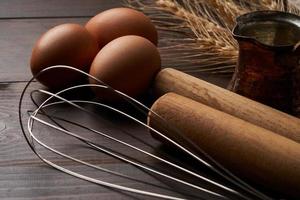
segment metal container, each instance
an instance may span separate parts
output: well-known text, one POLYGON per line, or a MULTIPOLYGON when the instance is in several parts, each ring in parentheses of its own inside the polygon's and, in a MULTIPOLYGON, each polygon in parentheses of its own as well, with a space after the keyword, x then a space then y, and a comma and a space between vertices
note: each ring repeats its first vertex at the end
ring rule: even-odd
POLYGON ((239 44, 239 55, 238 66, 235 72, 230 89, 237 93, 286 112, 296 114, 299 112, 300 99, 299 95, 300 91, 300 80, 299 76, 300 72, 299 68, 300 62, 300 16, 284 12, 274 11, 259 11, 243 15, 237 18, 237 23, 233 31, 233 35, 239 44))

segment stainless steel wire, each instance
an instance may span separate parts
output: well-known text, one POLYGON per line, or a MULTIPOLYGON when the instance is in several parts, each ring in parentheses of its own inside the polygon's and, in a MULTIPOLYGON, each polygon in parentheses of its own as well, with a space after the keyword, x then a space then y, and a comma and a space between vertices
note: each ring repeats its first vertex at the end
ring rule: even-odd
MULTIPOLYGON (((155 115, 167 126, 167 122, 161 117, 149 109, 149 108, 138 101, 119 91, 115 90, 100 80, 84 72, 69 66, 52 66, 41 71, 37 76, 32 78, 25 86, 20 98, 19 107, 19 119, 22 131, 28 144, 32 150, 42 161, 58 170, 81 179, 97 184, 122 191, 129 192, 156 198, 177 200, 182 199, 200 199, 200 196, 186 195, 188 194, 175 196, 122 185, 106 181, 80 173, 58 164, 43 156, 38 150, 37 145, 50 152, 81 165, 136 181, 136 179, 125 174, 99 166, 90 162, 79 159, 67 154, 52 147, 36 135, 35 130, 35 124, 39 124, 48 127, 47 131, 57 131, 65 136, 74 138, 96 151, 104 153, 121 161, 160 177, 192 189, 197 193, 208 195, 217 199, 230 199, 231 195, 241 199, 253 199, 270 200, 272 199, 243 181, 230 172, 204 152, 204 151, 195 145, 176 130, 173 130, 184 139, 189 146, 183 146, 165 135, 149 126, 144 122, 120 109, 107 104, 96 101, 77 99, 68 99, 62 96, 68 92, 84 88, 100 88, 112 92, 131 105, 140 112, 146 115, 151 112, 155 115), (233 184, 238 190, 234 189, 219 182, 199 174, 196 172, 160 156, 140 148, 103 132, 72 121, 72 119, 66 119, 55 116, 51 116, 45 109, 55 107, 62 104, 66 104, 80 111, 88 114, 95 115, 95 113, 83 106, 90 105, 107 109, 132 121, 149 130, 163 138, 175 147, 183 152, 196 162, 206 167, 233 184), (49 70, 57 69, 60 68, 75 71, 91 79, 93 79, 99 84, 83 84, 70 87, 55 93, 41 89, 30 91, 32 102, 37 104, 37 108, 31 112, 27 110, 28 116, 26 122, 22 106, 25 94, 27 94, 30 86, 35 78, 49 70), (118 152, 106 148, 87 138, 80 135, 74 131, 69 130, 58 122, 62 121, 84 129, 108 140, 140 153, 181 172, 214 186, 219 189, 215 191, 202 187, 194 183, 156 169, 146 164, 127 157, 118 152), (43 102, 38 105, 32 96, 34 92, 48 96, 43 102), (204 155, 205 159, 196 154, 190 147, 196 148, 204 155), (224 191, 230 195, 221 194, 219 191, 224 191), (42 116, 46 116, 45 120, 42 116)), ((151 185, 155 187, 161 187, 148 182, 139 181, 146 185, 151 185)), ((163 188, 172 191, 172 188, 163 188)))

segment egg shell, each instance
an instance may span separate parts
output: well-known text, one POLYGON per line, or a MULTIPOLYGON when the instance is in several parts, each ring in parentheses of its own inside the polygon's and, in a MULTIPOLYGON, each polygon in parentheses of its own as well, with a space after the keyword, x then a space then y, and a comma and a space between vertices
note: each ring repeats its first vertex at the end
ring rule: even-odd
MULTIPOLYGON (((83 27, 77 24, 63 24, 54 27, 41 36, 39 40, 36 43, 33 49, 30 63, 32 74, 35 75, 45 68, 55 65, 68 65, 87 72, 89 71, 89 67, 99 50, 95 38, 83 27)), ((53 89, 60 89, 78 82, 85 78, 87 78, 77 72, 76 72, 65 69, 52 69, 41 74, 37 79, 39 81, 46 86, 53 89)))
MULTIPOLYGON (((122 92, 132 97, 136 97, 146 92, 155 76, 161 67, 161 62, 160 55, 155 45, 145 38, 138 36, 123 36, 112 41, 102 48, 95 58, 90 69, 90 74, 99 79, 113 88, 122 92)), ((106 93, 99 89, 94 90, 99 98, 105 98, 106 93)), ((94 80, 90 79, 90 83, 96 83, 94 80)))
POLYGON ((119 37, 127 35, 136 35, 144 37, 151 41, 153 44, 157 45, 158 36, 157 31, 154 25, 149 18, 142 13, 133 9, 127 8, 114 8, 105 11, 95 16, 89 20, 85 26, 88 31, 96 38, 100 48, 101 48, 108 43, 113 40, 119 37))

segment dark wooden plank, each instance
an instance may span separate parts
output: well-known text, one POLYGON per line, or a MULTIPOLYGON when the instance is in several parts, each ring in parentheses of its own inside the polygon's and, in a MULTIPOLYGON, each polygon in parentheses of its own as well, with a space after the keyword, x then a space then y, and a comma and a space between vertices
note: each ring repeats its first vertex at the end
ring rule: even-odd
MULTIPOLYGON (((29 149, 22 134, 18 119, 18 106, 21 93, 26 83, 19 82, 21 83, 0 83, 0 90, 1 94, 0 99, 0 144, 0 167, 16 165, 30 165, 30 163, 36 163, 37 159, 29 149), (11 153, 13 153, 14 157, 11 157, 11 153)), ((109 113, 103 114, 96 118, 94 117, 69 107, 56 107, 51 112, 57 115, 63 115, 64 119, 72 118, 78 122, 95 129, 101 129, 105 132, 112 133, 122 138, 127 137, 123 134, 123 130, 138 132, 148 133, 146 129, 136 125, 136 124, 129 120, 125 120, 121 116, 117 115, 111 118, 109 113)), ((55 146, 60 147, 74 143, 81 144, 63 135, 56 138, 49 137, 51 140, 46 142, 55 146)), ((26 111, 34 109, 35 107, 32 101, 27 97, 23 102, 22 106, 23 106, 22 112, 24 116, 24 125, 26 125, 27 116, 26 111)), ((33 86, 29 88, 29 92, 35 89, 44 89, 39 83, 32 83, 33 86)), ((116 162, 116 160, 105 158, 104 162, 110 164, 116 162)), ((86 152, 82 148, 82 157, 87 157, 90 152, 86 152)), ((102 145, 108 145, 111 141, 104 141, 104 139, 102 145)), ((89 137, 96 139, 101 136, 94 135, 89 137)), ((48 133, 52 130, 40 128, 48 133)), ((46 137, 50 136, 46 134, 42 136, 46 137)), ((89 159, 92 159, 92 154, 89 159)), ((151 136, 147 134, 149 138, 151 136)))
MULTIPOLYGON (((84 0, 86 1, 78 0, 53 0, 49 1, 31 0, 0 0, 0 18, 13 18, 36 17, 61 17, 84 16, 92 16, 101 11, 107 9, 118 6, 118 7, 123 5, 123 0, 84 0)), ((294 3, 298 6, 300 6, 300 2, 297 0, 289 0, 294 3)))
MULTIPOLYGON (((18 98, 25 83, 1 84, 1 95, 0 99, 1 119, 0 146, 0 199, 38 199, 42 198, 53 199, 64 199, 68 198, 81 199, 92 199, 96 198, 107 199, 131 199, 131 197, 121 193, 114 191, 80 180, 59 172, 48 167, 39 160, 28 147, 21 133, 18 122, 17 110, 18 98)), ((84 159, 100 165, 106 167, 125 172, 133 172, 132 168, 110 157, 105 156, 101 156, 101 153, 87 151, 84 149, 77 147, 76 154, 80 159, 84 159)), ((91 170, 90 174, 97 176, 101 175, 100 179, 125 185, 136 185, 128 181, 119 179, 108 174, 95 173, 96 172, 91 170)), ((51 161, 57 161, 58 164, 69 166, 81 173, 88 172, 87 169, 68 161, 52 157, 51 161)), ((44 141, 55 148, 59 148, 63 143, 65 147, 75 141, 68 141, 71 138, 59 137, 51 141, 44 141)), ((25 99, 24 106, 28 108, 33 108, 33 104, 25 99)), ((38 152, 42 152, 45 156, 47 152, 42 149, 38 152)), ((131 127, 131 131, 135 131, 135 127, 131 127)), ((40 88, 36 83, 34 88, 40 88)), ((128 123, 122 123, 127 127, 128 123)), ((69 108, 66 113, 70 112, 69 108)))
MULTIPOLYGON (((29 148, 21 132, 18 120, 18 100, 25 83, 1 83, 0 88, 1 95, 0 98, 0 167, 0 199, 97 199, 154 199, 131 194, 126 194, 89 183, 78 179, 57 171, 49 167, 38 159, 29 148)), ((88 123, 89 127, 103 131, 140 147, 153 153, 157 152, 161 149, 158 142, 153 140, 146 129, 138 125, 119 116, 112 115, 105 112, 100 112, 102 121, 92 116, 87 116, 77 110, 72 110, 68 107, 63 107, 53 109, 51 112, 63 116, 68 119, 73 119, 85 124, 88 123), (137 137, 153 145, 155 149, 148 147, 132 138, 125 135, 124 130, 128 131, 137 137)), ((81 145, 81 143, 63 135, 56 135, 55 131, 37 127, 35 131, 43 133, 40 138, 49 145, 78 158, 128 175, 132 177, 137 177, 144 181, 161 185, 166 187, 166 183, 161 181, 131 166, 111 157, 87 148, 81 145)), ((84 174, 93 176, 105 181, 148 190, 146 189, 162 192, 167 192, 160 188, 154 188, 144 184, 97 171, 47 153, 47 150, 39 148, 39 152, 52 161, 58 164, 84 174)), ((88 137, 96 142, 109 148, 114 148, 116 151, 128 154, 139 160, 163 169, 169 171, 175 170, 160 164, 146 156, 124 148, 124 146, 114 144, 110 141, 105 140, 99 136, 94 136, 88 137)), ((33 103, 28 99, 24 101, 23 107, 28 109, 34 108, 33 103)), ((212 200, 215 199, 205 194, 193 192, 206 199, 212 200)), ((30 90, 42 88, 39 84, 34 83, 30 90)), ((197 184, 210 188, 208 184, 197 180, 197 184)), ((208 172, 200 168, 199 174, 205 175, 208 172)), ((186 190, 180 186, 174 186, 177 191, 186 190)), ((26 118, 26 111, 22 112, 26 118)), ((180 157, 177 153, 175 157, 180 157)), ((80 133, 82 130, 76 130, 80 133)), ((87 137, 86 133, 83 134, 87 137)))
MULTIPOLYGON (((12 84, 8 83, 6 84, 0 84, 1 95, 0 98, 1 121, 0 142, 0 199, 79 199, 94 199, 98 198, 105 199, 132 199, 132 195, 124 194, 74 178, 50 168, 39 160, 29 148, 25 141, 24 137, 22 136, 18 121, 17 107, 18 101, 21 91, 25 84, 23 83, 16 83, 12 84)), ((99 153, 93 155, 86 150, 77 148, 76 153, 82 159, 87 158, 93 162, 106 167, 122 171, 133 172, 131 168, 127 165, 108 157, 101 157, 99 153)), ((122 182, 110 175, 104 173, 100 178, 104 180, 125 185, 133 184, 124 180, 122 182)), ((83 173, 88 170, 79 166, 55 158, 51 161, 58 161, 58 163, 73 167, 77 171, 83 173)), ((57 138, 58 142, 52 141, 48 142, 56 147, 63 143, 71 143, 63 137, 57 138)), ((24 106, 28 108, 33 108, 33 104, 25 99, 24 106)), ((96 176, 100 174, 90 171, 96 176)), ((40 88, 36 83, 34 88, 40 88)), ((131 130, 135 130, 134 126, 131 130)), ((41 150, 42 153, 46 151, 41 150)), ((128 123, 124 123, 126 126, 128 123)))
POLYGON ((103 10, 108 9, 113 7, 122 6, 122 0, 84 0, 86 1, 78 0, 53 0, 49 1, 33 0, 0 0, 0 18, 13 18, 50 17, 61 17, 84 16, 92 16, 103 10))
POLYGON ((11 199, 18 199, 22 200, 29 199, 132 199, 131 197, 132 195, 125 194, 115 191, 80 180, 67 175, 47 167, 43 166, 32 166, 28 167, 24 166, 14 166, 10 167, 0 167, 1 176, 0 177, 0 198, 8 200, 11 199))
MULTIPOLYGON (((105 199, 152 199, 135 195, 122 193, 86 182, 54 170, 39 160, 30 149, 21 133, 18 121, 18 99, 26 80, 30 79, 29 61, 31 49, 36 39, 44 32, 55 25, 68 22, 84 24, 88 19, 84 17, 93 15, 102 10, 121 5, 121 0, 54 0, 50 1, 28 0, 0 0, 0 45, 1 49, 0 54, 0 164, 0 199, 105 199)), ((150 177, 115 159, 102 155, 97 152, 92 152, 81 146, 69 147, 74 141, 62 136, 60 136, 48 141, 51 145, 88 161, 113 169, 119 170, 133 176, 137 176, 147 181, 155 181, 150 177)), ((139 187, 146 190, 141 184, 106 174, 96 172, 60 158, 50 155, 49 158, 58 163, 82 173, 86 173, 114 183, 139 187)), ((98 122, 94 122, 91 118, 85 117, 84 120, 89 121, 95 126, 123 138, 122 132, 115 129, 122 128, 129 131, 138 136, 143 137, 141 133, 145 131, 126 120, 113 117, 108 119, 112 120, 115 128, 103 126, 98 122)), ((82 115, 67 109, 67 111, 58 110, 59 113, 66 113, 65 117, 74 117, 79 120, 84 119, 82 115)), ((223 86, 227 80, 209 76, 202 77, 223 86)), ((135 156, 140 160, 150 162, 154 161, 141 155, 135 156)), ((26 100, 24 105, 28 108, 33 108, 32 102, 26 100)), ((103 145, 112 145, 107 141, 97 140, 103 145)), ((125 152, 124 148, 116 145, 117 150, 125 152)), ((199 195, 205 199, 214 199, 203 194, 199 195)), ((41 88, 39 84, 35 84, 32 89, 41 88)), ((209 187, 202 182, 201 185, 209 187)), ((134 145, 133 139, 129 139, 134 145)), ((206 173, 205 170, 198 173, 206 173)), ((145 138, 150 140, 149 135, 145 138)), ((46 153, 45 149, 40 152, 46 153)))

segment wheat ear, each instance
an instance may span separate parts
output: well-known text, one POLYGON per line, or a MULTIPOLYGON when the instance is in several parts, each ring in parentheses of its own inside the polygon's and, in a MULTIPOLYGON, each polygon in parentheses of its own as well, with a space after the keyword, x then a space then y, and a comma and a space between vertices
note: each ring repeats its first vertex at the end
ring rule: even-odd
POLYGON ((169 67, 174 67, 186 72, 207 72, 219 74, 229 73, 233 72, 237 62, 238 52, 238 47, 237 43, 231 34, 231 30, 235 23, 235 19, 238 15, 257 10, 285 10, 296 14, 300 13, 298 8, 286 0, 179 0, 127 0, 127 5, 143 12, 150 17, 160 31, 160 50, 164 66, 169 67))

